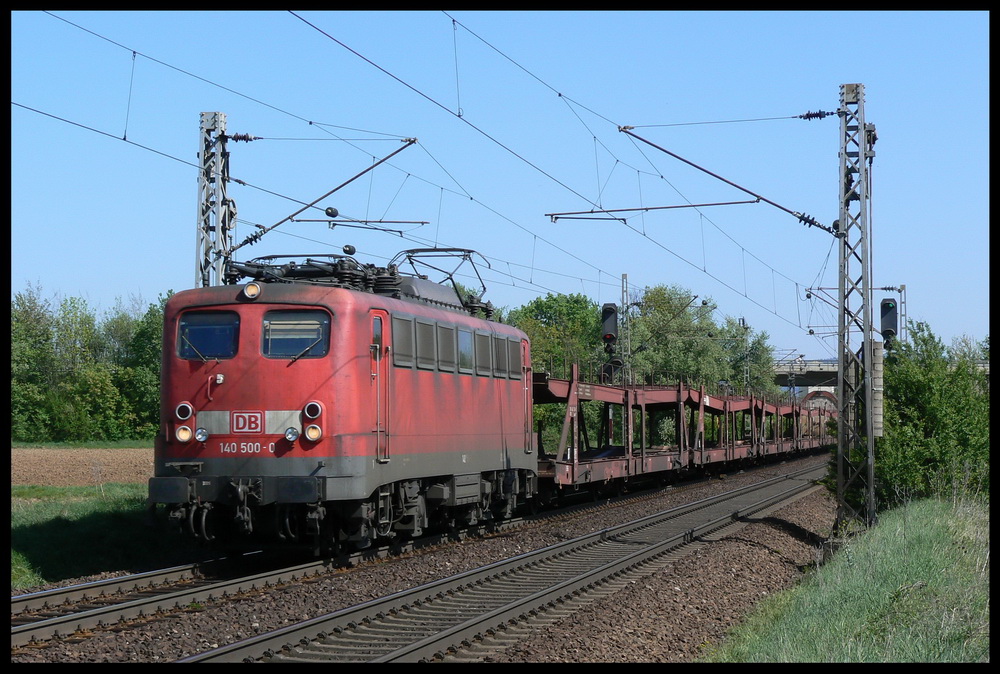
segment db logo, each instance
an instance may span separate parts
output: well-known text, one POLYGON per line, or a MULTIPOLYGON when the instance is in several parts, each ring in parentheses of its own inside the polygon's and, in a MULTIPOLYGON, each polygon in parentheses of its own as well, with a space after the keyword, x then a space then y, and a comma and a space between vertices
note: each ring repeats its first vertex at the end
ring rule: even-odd
POLYGON ((264 429, 263 418, 263 412, 259 411, 234 411, 231 415, 231 428, 233 433, 262 433, 264 429))

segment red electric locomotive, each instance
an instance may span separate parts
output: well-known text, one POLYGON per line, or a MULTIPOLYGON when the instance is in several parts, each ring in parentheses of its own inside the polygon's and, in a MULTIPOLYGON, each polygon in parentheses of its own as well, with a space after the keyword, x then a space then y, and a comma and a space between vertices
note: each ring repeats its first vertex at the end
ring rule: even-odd
POLYGON ((229 281, 250 281, 178 292, 166 303, 162 366, 161 429, 156 442, 154 477, 149 480, 149 502, 164 505, 170 518, 198 539, 245 537, 258 542, 304 543, 318 549, 365 548, 377 539, 420 535, 425 528, 504 516, 537 492, 537 462, 532 443, 531 363, 528 336, 513 327, 490 320, 492 308, 475 295, 460 298, 458 285, 446 286, 419 274, 401 274, 397 260, 416 261, 422 256, 457 255, 467 261, 472 251, 429 249, 404 251, 385 268, 361 264, 348 255, 311 256, 302 261, 273 257, 229 265, 229 281))

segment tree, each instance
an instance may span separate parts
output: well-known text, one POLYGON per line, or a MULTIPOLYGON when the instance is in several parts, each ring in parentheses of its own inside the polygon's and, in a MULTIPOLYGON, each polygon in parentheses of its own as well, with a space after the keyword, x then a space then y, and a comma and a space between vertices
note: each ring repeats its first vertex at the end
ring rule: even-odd
POLYGON ((52 413, 52 440, 71 442, 101 440, 121 440, 135 437, 136 420, 127 401, 114 380, 113 368, 104 363, 88 363, 76 369, 47 394, 48 406, 52 413))
POLYGON ((548 294, 508 313, 507 322, 523 330, 530 337, 532 348, 532 361, 536 370, 545 370, 561 376, 568 376, 569 364, 592 361, 603 354, 600 336, 600 311, 596 303, 582 294, 558 295, 548 294))
POLYGON ((690 380, 704 376, 713 376, 718 373, 708 374, 721 356, 720 345, 713 340, 716 327, 711 318, 710 300, 706 299, 701 302, 686 289, 679 286, 658 285, 641 291, 637 301, 630 303, 628 319, 629 340, 632 352, 632 366, 637 378, 656 383, 673 383, 683 377, 690 380))
POLYGON ((142 306, 141 301, 137 296, 132 296, 127 308, 119 297, 114 308, 105 314, 101 321, 99 330, 102 344, 102 359, 116 365, 125 365, 131 356, 129 348, 142 314, 142 306))
POLYGON ((91 364, 102 358, 104 350, 96 317, 85 299, 78 297, 63 298, 54 319, 54 340, 55 356, 64 373, 71 373, 78 368, 91 364))
POLYGON ((891 504, 908 497, 950 493, 955 491, 989 489, 989 383, 976 364, 962 348, 950 353, 924 322, 915 322, 909 327, 910 341, 898 343, 885 360, 885 434, 876 447, 875 472, 880 502, 891 504))
POLYGON ((42 298, 40 288, 30 284, 25 291, 16 293, 11 303, 11 440, 47 439, 47 430, 50 418, 44 406, 45 394, 55 380, 55 360, 53 346, 54 327, 50 302, 42 298))
POLYGON ((127 348, 128 356, 116 379, 120 389, 128 402, 136 421, 136 437, 148 438, 155 436, 159 423, 160 387, 163 335, 163 320, 165 305, 174 292, 168 290, 168 294, 159 296, 158 303, 149 305, 145 313, 136 325, 127 348))
POLYGON ((58 310, 53 309, 54 301, 44 300, 38 287, 29 285, 28 290, 15 294, 11 306, 11 440, 22 442, 109 440, 154 437, 159 421, 159 384, 162 348, 162 326, 164 305, 171 292, 139 316, 138 299, 132 298, 132 309, 125 309, 120 301, 99 321, 82 298, 67 298, 58 302, 58 310))
POLYGON ((747 383, 753 391, 775 393, 779 390, 773 380, 773 349, 768 343, 768 333, 754 331, 742 321, 728 316, 720 326, 712 317, 715 306, 710 298, 700 299, 684 287, 660 285, 644 289, 638 299, 629 308, 634 310, 628 317, 632 352, 632 364, 636 377, 649 382, 672 383, 682 379, 697 385, 728 381, 737 391, 744 388, 747 383))
MULTIPOLYGON (((606 358, 601 345, 601 321, 600 310, 595 302, 581 294, 559 295, 548 294, 508 313, 507 322, 523 330, 531 341, 533 369, 537 372, 545 372, 557 377, 569 377, 571 364, 595 363, 606 358)), ((533 412, 536 424, 543 429, 542 448, 550 453, 556 450, 565 413, 565 404, 535 405, 533 412)), ((585 407, 582 411, 584 422, 589 427, 596 427, 598 409, 585 407)))
POLYGON ((956 361, 963 359, 967 359, 971 361, 978 361, 988 359, 988 337, 981 342, 977 341, 972 337, 966 334, 954 338, 950 347, 947 351, 947 355, 949 359, 956 361))

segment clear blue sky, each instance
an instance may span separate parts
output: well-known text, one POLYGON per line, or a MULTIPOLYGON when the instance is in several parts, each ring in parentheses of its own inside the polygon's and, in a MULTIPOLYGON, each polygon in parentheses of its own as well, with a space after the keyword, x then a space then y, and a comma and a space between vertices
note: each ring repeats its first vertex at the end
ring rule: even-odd
MULTIPOLYGON (((391 220, 387 231, 287 222, 235 255, 238 260, 285 253, 336 253, 351 243, 361 261, 383 264, 404 248, 445 246, 474 249, 488 259, 486 300, 511 309, 547 293, 584 293, 598 303, 620 301, 624 274, 633 290, 660 284, 681 286, 719 306, 715 318, 743 317, 779 351, 826 359, 836 355, 836 312, 805 288, 836 298, 838 256, 833 236, 765 203, 673 209, 655 207, 747 200, 749 195, 619 131, 620 126, 779 205, 829 223, 838 217, 838 117, 806 121, 794 117, 814 110, 836 112, 842 83, 864 84, 866 120, 878 130, 871 191, 873 286, 906 286, 907 318, 925 321, 948 344, 962 334, 980 340, 989 333, 988 12, 166 12, 29 12, 11 13, 11 294, 37 283, 48 297, 84 297, 99 313, 137 297, 144 305, 195 284, 199 117, 208 110, 227 113, 227 130, 264 139, 231 145, 231 195, 238 208, 237 243, 260 226, 274 225, 415 138, 419 142, 319 203, 356 220, 391 220), (550 218, 552 213, 642 208, 613 219, 550 218)), ((324 218, 313 209, 297 218, 324 218)))

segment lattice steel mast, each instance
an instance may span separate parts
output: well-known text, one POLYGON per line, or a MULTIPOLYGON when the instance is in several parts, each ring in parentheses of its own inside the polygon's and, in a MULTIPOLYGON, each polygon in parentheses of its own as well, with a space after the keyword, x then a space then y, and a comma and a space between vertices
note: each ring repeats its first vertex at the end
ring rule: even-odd
POLYGON ((201 116, 199 154, 201 166, 199 171, 195 287, 205 287, 224 284, 225 264, 229 259, 233 243, 233 233, 236 217, 236 205, 227 195, 227 187, 229 179, 229 153, 226 148, 226 114, 219 112, 202 112, 201 116))
POLYGON ((874 125, 865 123, 863 84, 843 84, 841 88, 839 115, 841 134, 840 163, 840 206, 837 234, 840 239, 839 300, 838 431, 837 466, 838 525, 848 519, 862 520, 869 526, 876 522, 874 483, 874 435, 873 409, 875 405, 873 376, 876 371, 872 335, 870 234, 868 212, 870 164, 875 154, 873 148, 876 138, 874 125))

